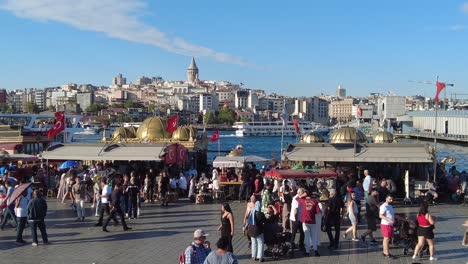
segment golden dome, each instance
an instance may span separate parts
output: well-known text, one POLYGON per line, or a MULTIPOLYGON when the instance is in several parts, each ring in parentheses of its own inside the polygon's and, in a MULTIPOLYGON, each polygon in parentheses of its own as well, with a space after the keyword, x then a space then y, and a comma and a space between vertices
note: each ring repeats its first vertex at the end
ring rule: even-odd
POLYGON ((319 143, 324 142, 324 141, 323 137, 319 134, 315 132, 311 132, 308 134, 303 136, 302 140, 300 141, 303 143, 319 143))
POLYGON ((130 126, 125 128, 128 132, 132 133, 133 136, 131 137, 136 137, 137 132, 138 128, 138 127, 133 126, 130 126))
POLYGON ((184 141, 188 141, 190 137, 190 131, 188 127, 186 126, 182 126, 184 127, 178 127, 176 131, 172 134, 172 139, 175 140, 184 141))
POLYGON ((343 127, 333 132, 329 139, 329 143, 334 144, 339 144, 354 143, 357 135, 357 142, 360 143, 368 143, 367 138, 363 132, 359 130, 358 129, 356 133, 356 128, 352 127, 343 127))
POLYGON ((186 127, 189 129, 190 134, 189 136, 193 139, 195 139, 198 133, 198 131, 195 127, 190 125, 191 126, 186 127))
POLYGON ((392 143, 394 138, 392 133, 391 133, 387 131, 382 131, 380 132, 379 132, 375 135, 373 141, 375 142, 373 143, 381 144, 388 143, 392 143))
POLYGON ((9 152, 3 149, 4 150, 0 150, 0 156, 4 157, 9 155, 9 152))
POLYGON ((131 129, 122 127, 120 127, 113 131, 111 138, 114 139, 124 139, 135 138, 135 134, 131 129))
POLYGON ((172 134, 173 133, 169 133, 165 130, 166 126, 166 120, 160 117, 151 117, 144 120, 138 129, 136 135, 137 138, 142 139, 159 140, 157 139, 171 138, 172 134))

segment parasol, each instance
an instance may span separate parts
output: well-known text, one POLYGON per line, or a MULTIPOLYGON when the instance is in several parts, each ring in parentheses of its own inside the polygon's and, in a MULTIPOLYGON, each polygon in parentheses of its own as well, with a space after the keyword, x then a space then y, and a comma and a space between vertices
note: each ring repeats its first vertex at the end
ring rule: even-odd
POLYGON ((69 168, 78 166, 80 164, 76 161, 71 160, 67 161, 66 161, 62 163, 59 167, 59 169, 67 169, 69 168))
POLYGON ((8 204, 11 204, 11 202, 16 200, 23 192, 33 184, 30 182, 27 183, 24 183, 17 186, 14 190, 8 201, 8 204))

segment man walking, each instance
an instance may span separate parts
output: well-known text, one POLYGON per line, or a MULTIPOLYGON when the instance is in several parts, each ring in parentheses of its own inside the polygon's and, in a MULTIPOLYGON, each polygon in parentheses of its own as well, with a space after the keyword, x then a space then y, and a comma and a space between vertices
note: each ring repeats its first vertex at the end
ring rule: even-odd
POLYGON ((336 189, 331 189, 330 192, 330 197, 327 208, 326 213, 326 228, 328 237, 330 242, 329 249, 338 249, 339 245, 340 229, 341 216, 343 212, 344 203, 340 197, 336 195, 336 189), (335 236, 333 237, 331 230, 333 226, 335 230, 335 236))
POLYGON ((110 186, 106 183, 108 182, 107 178, 102 178, 101 180, 102 194, 101 194, 97 196, 101 198, 101 207, 99 213, 99 218, 98 223, 94 225, 97 226, 103 226, 103 221, 104 213, 105 211, 108 216, 110 214, 109 205, 109 201, 112 190, 110 186))
POLYGON ((203 264, 205 260, 210 252, 211 251, 209 242, 205 240, 208 235, 205 231, 201 229, 197 229, 194 233, 194 240, 190 246, 185 249, 184 254, 185 264, 203 264))
POLYGON ((248 201, 250 196, 250 175, 248 171, 244 170, 241 175, 242 184, 240 188, 239 198, 239 202, 241 202, 243 200, 248 201))
POLYGON ((85 209, 86 189, 86 185, 81 182, 80 178, 76 177, 75 178, 75 183, 72 188, 72 197, 76 206, 77 210, 77 217, 76 222, 80 221, 84 221, 85 217, 85 209))
POLYGON ((304 241, 305 238, 302 223, 300 220, 301 212, 302 214, 301 209, 297 200, 298 197, 301 197, 304 192, 303 188, 299 188, 296 195, 293 197, 291 205, 291 211, 289 219, 290 219, 291 223, 292 236, 291 237, 292 253, 294 253, 295 243, 295 237, 298 230, 300 234, 299 243, 299 249, 301 250, 305 250, 304 241))
POLYGON ((124 232, 125 231, 132 229, 126 225, 125 220, 124 214, 121 207, 121 200, 122 196, 121 183, 116 183, 116 184, 113 191, 112 192, 110 204, 111 206, 110 214, 107 219, 102 228, 103 232, 109 232, 106 227, 110 221, 116 217, 116 214, 119 214, 120 216, 124 232))
POLYGON ((372 188, 372 190, 366 202, 366 212, 365 216, 367 221, 368 230, 361 235, 361 239, 364 243, 365 242, 365 237, 368 236, 371 238, 370 244, 374 245, 378 244, 377 243, 373 235, 373 232, 376 231, 376 224, 377 218, 379 214, 379 207, 377 202, 378 198, 378 192, 376 188, 372 188))
POLYGON ((27 215, 31 230, 33 243, 32 242, 32 246, 38 246, 37 229, 38 227, 41 232, 42 240, 44 244, 49 244, 47 235, 46 230, 45 222, 44 220, 46 216, 47 212, 47 204, 43 197, 41 190, 35 190, 33 193, 33 199, 29 203, 27 209, 27 215))
POLYGON ((387 194, 385 201, 380 207, 379 212, 379 216, 381 219, 381 228, 383 239, 383 256, 393 259, 395 257, 389 253, 389 246, 390 240, 393 236, 394 226, 393 227, 395 217, 394 210, 391 204, 393 203, 393 198, 391 194, 387 194))

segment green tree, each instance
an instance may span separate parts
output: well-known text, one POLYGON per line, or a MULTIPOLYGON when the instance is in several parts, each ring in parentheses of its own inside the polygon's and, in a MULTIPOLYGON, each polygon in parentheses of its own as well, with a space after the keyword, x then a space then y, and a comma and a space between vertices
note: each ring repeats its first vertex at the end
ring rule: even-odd
POLYGON ((150 104, 149 106, 148 104, 147 111, 149 113, 153 113, 155 109, 156 110, 158 107, 158 106, 154 104, 150 104))
POLYGON ((98 112, 98 105, 96 104, 90 104, 87 108, 86 106, 85 112, 98 112))
POLYGON ((130 101, 128 101, 124 103, 124 108, 134 108, 138 106, 138 104, 134 102, 130 101))
POLYGON ((245 117, 241 117, 239 121, 242 122, 250 122, 251 121, 250 118, 245 117))
POLYGON ((233 124, 236 120, 237 115, 234 110, 230 109, 231 108, 223 107, 219 113, 218 118, 219 122, 223 123, 224 124, 233 124))
POLYGON ((216 117, 215 116, 213 112, 208 112, 204 115, 203 119, 203 123, 206 124, 213 124, 217 123, 216 117))
POLYGON ((124 105, 120 103, 114 103, 110 106, 113 108, 124 108, 124 105))
POLYGON ((39 113, 40 111, 38 106, 33 102, 28 102, 25 107, 24 112, 29 113, 39 113))
POLYGON ((5 103, 1 103, 0 106, 0 112, 4 113, 7 112, 8 108, 9 110, 9 105, 5 103))

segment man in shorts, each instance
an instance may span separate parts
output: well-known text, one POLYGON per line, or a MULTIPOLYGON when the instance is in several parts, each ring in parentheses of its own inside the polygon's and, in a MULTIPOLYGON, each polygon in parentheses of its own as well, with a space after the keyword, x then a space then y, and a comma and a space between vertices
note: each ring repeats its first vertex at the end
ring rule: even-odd
POLYGON ((387 194, 385 201, 379 208, 379 216, 381 219, 381 228, 383 239, 383 256, 392 259, 396 258, 390 254, 389 249, 390 239, 393 238, 395 217, 394 210, 391 204, 393 203, 393 197, 391 194, 387 194))
POLYGON ((376 231, 376 226, 377 218, 379 214, 379 207, 377 202, 378 198, 378 192, 376 188, 372 188, 370 194, 367 199, 366 202, 366 214, 365 214, 367 222, 368 230, 361 235, 361 239, 364 243, 365 241, 366 236, 370 236, 371 240, 370 242, 372 246, 378 244, 373 235, 373 232, 376 231))

